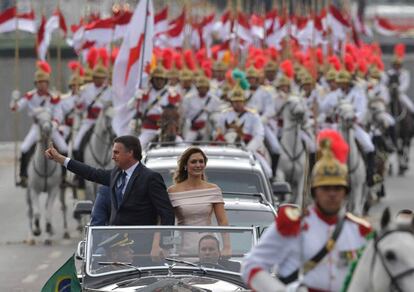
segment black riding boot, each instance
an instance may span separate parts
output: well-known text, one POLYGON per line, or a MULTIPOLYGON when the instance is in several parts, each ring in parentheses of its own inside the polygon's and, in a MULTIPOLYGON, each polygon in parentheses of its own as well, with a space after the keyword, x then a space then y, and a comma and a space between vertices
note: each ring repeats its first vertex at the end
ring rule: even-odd
POLYGON ((385 149, 388 153, 392 153, 396 151, 398 145, 397 143, 397 139, 395 130, 395 126, 390 126, 387 130, 386 135, 387 133, 387 137, 384 138, 385 149))
POLYGON ((314 152, 310 152, 309 155, 309 172, 308 172, 309 174, 312 173, 312 170, 316 162, 316 153, 314 152))
POLYGON ((19 172, 20 178, 20 182, 17 183, 17 185, 23 187, 23 188, 27 187, 27 181, 28 175, 27 170, 30 159, 31 154, 30 151, 28 152, 22 152, 20 160, 20 174, 19 172))
POLYGON ((272 175, 274 179, 276 176, 277 169, 280 156, 280 154, 271 154, 271 161, 272 175))
POLYGON ((372 186, 377 183, 382 179, 378 176, 380 175, 375 174, 375 152, 370 152, 366 154, 366 173, 367 177, 366 180, 368 187, 372 187, 372 186))

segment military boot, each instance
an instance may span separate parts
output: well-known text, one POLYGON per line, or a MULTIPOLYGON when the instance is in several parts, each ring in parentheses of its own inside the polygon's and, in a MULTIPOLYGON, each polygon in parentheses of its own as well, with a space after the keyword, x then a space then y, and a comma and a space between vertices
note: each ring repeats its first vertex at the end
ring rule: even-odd
POLYGON ((375 167, 375 152, 370 152, 366 154, 366 178, 367 186, 370 187, 371 187, 377 183, 381 182, 382 179, 381 176, 375 173, 376 168, 375 167))
POLYGON ((276 177, 277 167, 278 169, 278 164, 280 156, 280 154, 271 154, 271 161, 272 175, 274 179, 276 177))
POLYGON ((15 184, 24 188, 28 187, 27 186, 27 182, 28 176, 27 170, 30 159, 31 153, 29 152, 22 152, 20 160, 20 174, 19 172, 20 177, 20 181, 15 184))

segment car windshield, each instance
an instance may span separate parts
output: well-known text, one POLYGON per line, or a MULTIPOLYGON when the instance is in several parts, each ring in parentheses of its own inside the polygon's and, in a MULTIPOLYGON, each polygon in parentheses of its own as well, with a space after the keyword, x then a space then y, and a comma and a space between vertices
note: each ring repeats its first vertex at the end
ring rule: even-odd
POLYGON ((88 233, 86 261, 86 273, 91 276, 131 271, 140 269, 144 270, 155 266, 165 268, 166 263, 181 267, 193 267, 201 270, 206 268, 224 270, 238 273, 240 269, 240 263, 244 255, 249 252, 256 241, 255 228, 219 227, 189 227, 179 226, 171 227, 167 226, 127 227, 122 227, 90 227, 88 233), (154 254, 160 254, 160 250, 163 254, 155 257, 154 254), (228 248, 223 247, 225 242, 228 248))
POLYGON ((266 228, 274 222, 275 215, 270 211, 261 211, 239 210, 232 210, 227 209, 226 212, 228 219, 232 226, 247 226, 258 227, 258 236, 260 236, 266 228))
MULTIPOLYGON (((206 174, 208 181, 216 184, 222 189, 223 193, 227 192, 252 193, 266 193, 264 189, 264 183, 258 173, 250 171, 244 171, 233 169, 226 170, 222 170, 211 168, 206 168, 206 174)), ((170 187, 173 183, 173 170, 161 169, 155 169, 162 175, 166 185, 170 187)))

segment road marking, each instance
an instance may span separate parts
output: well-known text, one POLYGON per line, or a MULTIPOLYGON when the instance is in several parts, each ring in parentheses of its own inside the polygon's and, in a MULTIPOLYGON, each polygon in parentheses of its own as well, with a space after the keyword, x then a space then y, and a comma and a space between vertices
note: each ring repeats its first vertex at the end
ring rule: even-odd
POLYGON ((60 251, 56 251, 58 250, 54 251, 51 253, 50 253, 48 257, 52 259, 55 259, 61 256, 62 252, 60 251))
POLYGON ((22 283, 30 283, 35 281, 38 277, 38 275, 36 274, 30 274, 22 280, 22 283))
POLYGON ((45 263, 40 265, 35 269, 38 271, 44 270, 48 268, 49 266, 50 265, 45 263))

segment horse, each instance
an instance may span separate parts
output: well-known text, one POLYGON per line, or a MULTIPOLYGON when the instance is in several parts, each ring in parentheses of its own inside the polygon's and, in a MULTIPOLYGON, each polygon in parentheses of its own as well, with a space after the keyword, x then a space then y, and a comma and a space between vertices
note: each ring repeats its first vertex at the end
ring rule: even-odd
POLYGON ((307 155, 305 147, 301 137, 301 128, 305 121, 306 105, 301 97, 290 95, 287 99, 279 111, 283 119, 283 124, 282 133, 280 141, 281 148, 281 152, 279 164, 277 172, 277 180, 283 181, 287 181, 290 185, 292 189, 292 196, 286 200, 290 203, 294 203, 302 205, 302 194, 304 187, 305 178, 306 158, 307 155))
MULTIPOLYGON (((55 162, 46 158, 44 153, 49 146, 51 139, 53 128, 51 112, 47 109, 43 108, 38 108, 35 114, 35 118, 39 134, 35 152, 28 166, 28 186, 26 196, 28 207, 28 212, 30 233, 28 241, 31 245, 35 243, 34 238, 40 235, 42 231, 40 225, 41 215, 39 197, 42 192, 47 194, 46 204, 45 221, 46 237, 45 244, 49 246, 52 242, 52 237, 54 233, 52 225, 52 214, 55 200, 58 193, 62 174, 61 166, 55 162)), ((68 239, 69 235, 67 228, 66 213, 66 206, 64 203, 64 190, 61 188, 61 200, 63 197, 63 203, 62 207, 64 222, 64 237, 68 239)))
POLYGON ((403 175, 408 168, 409 162, 409 155, 412 135, 414 130, 413 125, 413 118, 406 108, 400 100, 399 83, 399 75, 391 75, 389 79, 388 86, 390 94, 390 104, 389 106, 391 115, 393 116, 396 122, 397 149, 399 169, 399 175, 403 175))
POLYGON ((349 102, 344 100, 340 102, 337 110, 338 118, 338 129, 349 146, 349 152, 347 164, 348 168, 348 175, 350 190, 349 198, 347 206, 347 209, 353 213, 362 216, 367 196, 367 191, 365 183, 366 179, 366 168, 363 157, 356 142, 354 133, 355 113, 353 105, 349 102))
MULTIPOLYGON (((368 113, 366 117, 366 120, 368 128, 373 137, 372 139, 375 146, 375 159, 376 173, 380 175, 382 178, 386 178, 387 169, 389 169, 389 157, 393 150, 392 139, 389 134, 389 130, 393 123, 392 119, 387 111, 385 101, 381 98, 373 97, 369 99, 368 106, 368 113)), ((377 192, 377 200, 385 196, 385 191, 384 182, 382 182, 377 192)))
MULTIPOLYGON (((111 123, 114 113, 113 106, 107 105, 100 112, 92 131, 91 137, 85 146, 84 155, 84 159, 85 163, 91 166, 104 169, 110 169, 112 157, 112 146, 115 135, 111 123)), ((97 193, 97 184, 89 181, 85 181, 85 199, 88 200, 94 201, 97 193)))
POLYGON ((350 283, 346 291, 351 292, 366 292, 364 291, 382 292, 397 291, 401 292, 406 291, 412 291, 414 284, 414 221, 397 224, 395 221, 391 222, 391 217, 388 207, 383 213, 381 220, 381 231, 375 236, 373 240, 369 241, 362 254, 353 273, 350 283))

